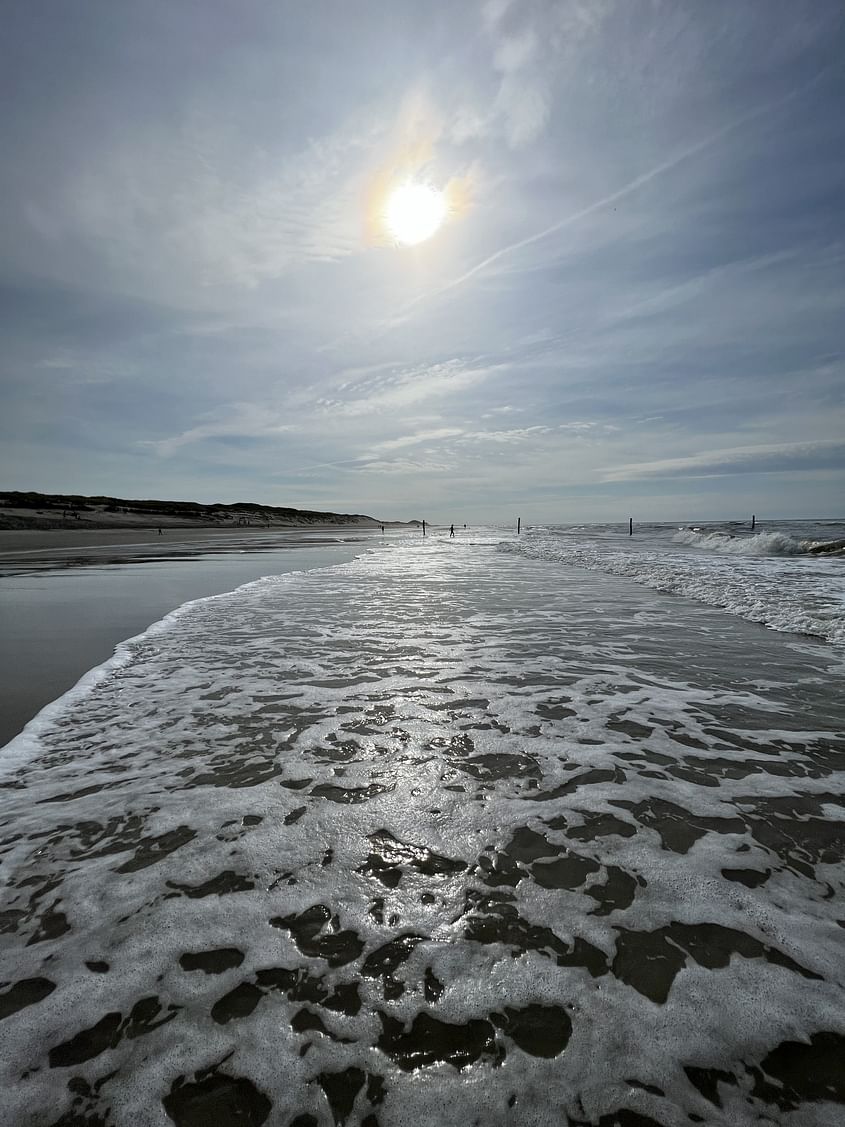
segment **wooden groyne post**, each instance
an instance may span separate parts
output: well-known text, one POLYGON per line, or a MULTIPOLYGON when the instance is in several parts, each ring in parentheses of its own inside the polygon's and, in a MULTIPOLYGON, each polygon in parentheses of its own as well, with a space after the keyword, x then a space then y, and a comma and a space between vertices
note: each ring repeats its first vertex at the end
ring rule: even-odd
POLYGON ((756 520, 756 515, 752 513, 751 527, 752 532, 755 528, 756 520))
POLYGON ((519 536, 521 529, 521 517, 518 517, 517 528, 517 533, 519 536))
POLYGON ((632 517, 629 517, 629 536, 631 536, 633 532, 633 521, 632 517))
POLYGON ((425 538, 426 535, 426 522, 423 518, 422 525, 422 533, 425 538))

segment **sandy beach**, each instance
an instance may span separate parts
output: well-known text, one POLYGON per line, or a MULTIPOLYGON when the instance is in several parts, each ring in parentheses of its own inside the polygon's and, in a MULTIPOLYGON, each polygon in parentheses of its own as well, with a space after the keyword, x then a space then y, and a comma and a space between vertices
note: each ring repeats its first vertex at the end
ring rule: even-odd
POLYGON ((199 547, 226 548, 241 540, 256 542, 263 540, 277 541, 281 538, 308 538, 311 533, 337 532, 346 536, 372 532, 372 526, 340 525, 313 526, 309 525, 284 528, 235 527, 223 528, 167 528, 160 537, 155 528, 71 529, 42 530, 38 529, 0 529, 0 561, 36 553, 43 554, 52 550, 61 552, 72 549, 98 549, 118 546, 149 547, 162 554, 182 549, 187 545, 199 547))

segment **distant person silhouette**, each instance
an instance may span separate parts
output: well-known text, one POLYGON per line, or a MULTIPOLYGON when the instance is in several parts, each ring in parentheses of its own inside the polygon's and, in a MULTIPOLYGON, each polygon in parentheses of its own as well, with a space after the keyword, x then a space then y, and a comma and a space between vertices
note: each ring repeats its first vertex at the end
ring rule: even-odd
POLYGON ((158 535, 161 536, 163 535, 162 530, 159 526, 158 531, 158 535))
POLYGON ((453 523, 450 527, 450 538, 454 538, 455 533, 454 529, 454 525, 453 523))

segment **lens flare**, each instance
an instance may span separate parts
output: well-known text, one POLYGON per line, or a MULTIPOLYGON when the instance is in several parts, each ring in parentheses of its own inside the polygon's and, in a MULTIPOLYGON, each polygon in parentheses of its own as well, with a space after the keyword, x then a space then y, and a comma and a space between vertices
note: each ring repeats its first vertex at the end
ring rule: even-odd
POLYGON ((395 188, 387 198, 384 213, 384 220, 387 229, 395 241, 407 245, 415 245, 431 237, 441 225, 446 217, 448 207, 444 193, 422 183, 407 182, 395 188))

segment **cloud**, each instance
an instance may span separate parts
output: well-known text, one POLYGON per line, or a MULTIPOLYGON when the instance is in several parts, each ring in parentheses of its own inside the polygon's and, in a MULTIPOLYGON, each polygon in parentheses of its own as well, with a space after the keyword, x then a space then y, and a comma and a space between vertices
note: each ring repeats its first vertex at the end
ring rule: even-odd
POLYGON ((291 424, 280 423, 272 412, 252 404, 233 404, 215 411, 214 417, 205 422, 163 439, 139 441, 138 445, 152 449, 159 457, 167 458, 188 446, 212 440, 243 438, 260 440, 277 437, 294 429, 291 424))
POLYGON ((335 394, 318 399, 317 405, 324 413, 339 416, 356 416, 405 409, 427 401, 436 401, 447 396, 452 396, 484 382, 493 372, 506 370, 506 364, 481 365, 455 358, 447 361, 394 370, 384 374, 375 373, 359 381, 345 382, 335 389, 335 394))
POLYGON ((377 451, 388 451, 422 443, 456 437, 465 433, 459 428, 452 428, 446 427, 403 436, 379 443, 376 448, 377 451))
POLYGON ((57 356, 47 358, 42 361, 40 366, 47 369, 72 370, 77 366, 76 361, 68 357, 57 356))
POLYGON ((784 94, 751 107, 692 143, 685 146, 613 191, 570 213, 539 230, 494 251, 468 270, 447 282, 419 295, 406 304, 401 312, 405 315, 418 304, 440 296, 460 286, 495 263, 539 242, 622 200, 692 158, 712 147, 726 137, 758 119, 779 109, 808 92, 824 78, 829 67, 810 79, 790 89, 784 94))
POLYGON ((742 447, 710 451, 684 457, 623 465, 602 470, 603 480, 608 482, 680 477, 703 477, 758 473, 803 472, 815 470, 845 467, 845 442, 838 440, 821 440, 742 447))
POLYGON ((469 442, 481 443, 486 442, 512 444, 518 444, 531 441, 541 436, 552 433, 553 427, 542 425, 535 425, 527 427, 495 431, 481 431, 464 434, 464 441, 469 442))
POLYGON ((37 366, 41 369, 56 373, 63 386, 106 384, 132 377, 136 371, 135 366, 114 356, 106 361, 91 353, 86 355, 79 351, 73 353, 68 352, 43 359, 37 366))
POLYGON ((548 47, 549 21, 541 10, 506 2, 492 2, 482 6, 483 25, 491 54, 490 63, 498 87, 491 98, 468 100, 450 113, 450 137, 456 144, 501 135, 511 149, 520 148, 536 140, 544 131, 550 116, 552 100, 552 79, 555 69, 554 53, 548 47))
POLYGON ((128 292, 147 291, 156 279, 165 292, 190 304, 188 287, 194 287, 193 303, 229 287, 249 290, 285 276, 306 264, 336 262, 366 250, 364 200, 366 180, 390 124, 370 108, 338 123, 332 132, 294 147, 248 147, 221 124, 213 132, 186 111, 171 121, 157 121, 120 137, 93 142, 86 160, 57 183, 38 183, 25 207, 28 223, 53 250, 53 255, 80 242, 128 292), (43 214, 50 215, 49 229, 41 219, 43 214))
POLYGON ((394 475, 415 475, 431 473, 439 474, 444 473, 454 473, 457 468, 455 462, 439 461, 428 459, 420 459, 416 460, 404 459, 389 460, 385 459, 363 460, 354 468, 362 472, 369 472, 394 475))
POLYGON ((560 76, 574 70, 580 48, 586 38, 595 36, 614 6, 601 0, 571 0, 567 3, 517 2, 510 0, 490 0, 482 6, 482 25, 491 53, 490 64, 497 81, 495 93, 480 104, 477 100, 461 106, 453 115, 452 136, 459 144, 471 139, 502 136, 511 149, 519 149, 538 140, 548 127, 555 101, 560 76))

